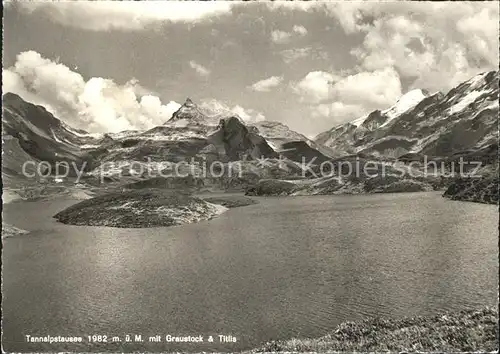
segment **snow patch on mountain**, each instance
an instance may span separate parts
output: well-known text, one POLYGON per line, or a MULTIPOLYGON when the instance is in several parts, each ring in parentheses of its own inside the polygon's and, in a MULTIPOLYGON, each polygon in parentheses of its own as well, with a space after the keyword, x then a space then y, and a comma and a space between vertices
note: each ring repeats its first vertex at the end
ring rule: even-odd
POLYGON ((63 144, 64 142, 60 140, 54 132, 53 129, 50 129, 53 139, 57 142, 63 144))
POLYGON ((408 111, 414 107, 424 99, 428 96, 423 93, 423 91, 419 89, 416 89, 408 92, 399 99, 396 104, 387 110, 381 112, 389 118, 380 126, 383 127, 385 126, 395 118, 408 111))
POLYGON ((485 81, 485 77, 487 76, 488 72, 484 72, 475 76, 469 80, 464 83, 466 83, 470 85, 468 88, 473 90, 480 86, 484 85, 485 81))
MULTIPOLYGON (((384 127, 389 123, 395 118, 408 111, 414 107, 424 99, 428 96, 420 89, 416 89, 408 92, 404 95, 400 97, 396 104, 389 108, 381 112, 381 113, 387 117, 387 120, 379 127, 384 127)), ((369 114, 367 114, 348 123, 355 125, 356 127, 360 127, 363 123, 369 116, 369 114)))
POLYGON ((142 140, 168 141, 177 141, 196 138, 201 139, 205 138, 206 134, 203 134, 199 132, 186 130, 187 131, 174 131, 166 133, 162 133, 150 134, 138 136, 135 138, 142 140))
POLYGON ((449 108, 449 110, 450 114, 454 114, 461 111, 474 102, 477 98, 486 93, 485 91, 473 91, 469 93, 455 104, 449 108))
POLYGON ((101 147, 101 145, 93 144, 84 144, 80 146, 80 149, 88 150, 89 149, 97 149, 101 147))
POLYGON ((270 146, 276 151, 280 149, 281 144, 288 142, 295 141, 305 141, 309 146, 314 147, 314 142, 309 139, 305 136, 292 130, 286 125, 280 122, 272 121, 264 121, 260 122, 257 122, 249 126, 257 128, 259 134, 264 137, 270 146))
POLYGON ((417 143, 413 146, 409 152, 412 153, 416 153, 420 152, 429 144, 438 140, 441 135, 445 130, 445 128, 440 128, 429 135, 423 138, 417 140, 417 143))
POLYGON ((266 140, 268 144, 272 149, 276 151, 280 151, 280 146, 269 139, 266 139, 266 140))
POLYGON ((51 132, 53 138, 57 143, 70 145, 76 147, 78 147, 73 143, 64 138, 59 138, 52 128, 50 128, 50 132, 51 132))
POLYGON ((134 130, 126 130, 124 131, 119 132, 115 133, 108 133, 108 135, 112 138, 116 140, 120 140, 121 139, 134 137, 141 133, 140 131, 134 130))
POLYGON ((181 119, 171 123, 168 122, 164 125, 176 127, 179 128, 184 128, 188 126, 189 125, 189 121, 186 119, 181 119))

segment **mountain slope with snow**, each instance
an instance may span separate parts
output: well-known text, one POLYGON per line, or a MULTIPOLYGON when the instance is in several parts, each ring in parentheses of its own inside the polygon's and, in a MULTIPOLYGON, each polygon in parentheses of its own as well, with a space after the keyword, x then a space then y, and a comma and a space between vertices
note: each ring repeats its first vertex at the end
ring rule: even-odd
MULTIPOLYGON (((58 161, 73 162, 79 165, 86 164, 89 169, 94 160, 82 146, 89 145, 96 146, 100 144, 100 138, 80 130, 71 128, 55 117, 43 107, 35 105, 25 101, 17 95, 10 93, 5 93, 2 98, 2 135, 4 143, 13 139, 17 142, 10 144, 12 148, 5 151, 12 153, 11 160, 16 160, 16 156, 27 156, 36 161, 45 161, 53 166, 58 161), (22 149, 23 153, 18 152, 18 148, 22 149)), ((21 165, 16 169, 10 162, 11 170, 21 172, 21 165)), ((19 165, 25 161, 18 161, 19 165)))
POLYGON ((480 74, 450 90, 447 94, 437 93, 429 95, 421 90, 413 90, 402 96, 394 106, 384 111, 377 110, 353 121, 333 128, 318 135, 314 140, 318 143, 334 149, 343 151, 347 154, 360 153, 397 157, 410 153, 417 153, 435 156, 449 156, 468 149, 476 150, 495 143, 498 139, 498 86, 499 72, 495 71, 480 74))

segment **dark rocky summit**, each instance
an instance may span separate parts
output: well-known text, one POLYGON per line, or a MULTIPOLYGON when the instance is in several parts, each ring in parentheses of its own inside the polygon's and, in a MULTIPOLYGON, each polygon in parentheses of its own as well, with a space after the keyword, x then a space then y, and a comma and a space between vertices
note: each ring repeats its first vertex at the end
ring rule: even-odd
POLYGON ((218 153, 220 158, 232 161, 242 160, 248 158, 252 159, 267 158, 275 158, 279 156, 268 144, 264 138, 254 132, 252 132, 236 117, 228 117, 220 120, 217 131, 207 138, 208 142, 213 145, 218 153))
POLYGON ((293 161, 306 164, 310 162, 317 164, 330 160, 331 158, 312 147, 305 141, 292 141, 290 142, 286 142, 281 145, 280 155, 285 157, 293 161))

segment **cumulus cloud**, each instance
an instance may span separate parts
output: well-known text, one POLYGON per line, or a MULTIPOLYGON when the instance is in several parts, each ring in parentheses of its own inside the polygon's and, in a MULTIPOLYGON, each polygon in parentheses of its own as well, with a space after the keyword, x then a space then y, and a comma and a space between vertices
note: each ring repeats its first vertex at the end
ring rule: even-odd
POLYGON ((265 120, 265 116, 262 113, 252 109, 246 109, 238 105, 237 105, 232 108, 232 111, 245 121, 251 123, 257 122, 265 120))
POLYGON ((261 80, 251 85, 250 88, 251 90, 259 92, 267 92, 271 91, 271 89, 276 87, 280 85, 283 81, 283 77, 281 76, 273 76, 266 79, 261 80))
POLYGON ((143 2, 123 1, 94 1, 88 2, 76 1, 54 2, 22 2, 16 2, 23 11, 42 15, 48 17, 55 22, 68 26, 97 31, 113 29, 124 30, 140 30, 152 24, 168 21, 187 21, 192 22, 206 18, 230 13, 233 5, 229 2, 158 1, 143 2))
MULTIPOLYGON (((361 38, 362 43, 351 50, 355 72, 337 73, 311 72, 302 80, 292 84, 292 89, 304 103, 309 103, 312 115, 316 117, 330 116, 335 123, 341 123, 365 114, 374 109, 386 108, 395 103, 401 93, 401 79, 409 89, 420 88, 432 91, 446 91, 480 72, 498 70, 499 44, 499 13, 498 2, 438 2, 434 3, 414 2, 311 2, 303 5, 296 2, 285 2, 267 5, 273 11, 287 11, 322 12, 334 18, 348 36, 361 38)), ((286 50, 280 53, 287 63, 306 55, 308 50, 286 50)))
POLYGON ((280 30, 273 30, 271 33, 271 39, 274 43, 279 44, 285 44, 290 42, 293 36, 297 36, 301 37, 306 35, 308 32, 306 28, 304 26, 300 25, 294 25, 292 29, 292 32, 288 32, 280 30))
POLYGON ((497 2, 405 2, 401 1, 383 2, 320 2, 311 1, 307 2, 274 2, 268 4, 268 8, 275 11, 285 11, 322 12, 334 18, 348 35, 362 36, 364 43, 350 52, 358 62, 361 71, 370 71, 383 69, 387 67, 394 67, 406 81, 411 81, 411 88, 422 88, 434 91, 445 91, 481 72, 498 69, 499 46, 499 8, 497 2))
POLYGON ((347 122, 355 119, 360 117, 367 112, 363 106, 355 104, 348 104, 341 102, 331 102, 333 103, 328 103, 316 105, 311 107, 311 111, 312 117, 317 118, 323 118, 328 117, 331 125, 339 124, 347 122))
POLYGON ((339 101, 350 104, 360 104, 370 108, 385 108, 393 105, 402 94, 401 89, 401 83, 398 73, 392 68, 389 67, 384 69, 370 72, 362 72, 344 77, 333 84, 331 90, 333 99, 339 101))
POLYGON ((398 73, 391 67, 380 70, 362 72, 354 74, 330 73, 320 71, 310 72, 300 81, 291 85, 292 91, 299 96, 302 101, 309 104, 310 110, 313 117, 332 117, 332 122, 339 123, 350 121, 376 109, 384 109, 393 105, 401 95, 401 83, 398 73))
POLYGON ((320 1, 316 2, 317 1, 271 1, 269 2, 265 2, 266 6, 271 10, 279 10, 277 11, 286 10, 295 10, 310 11, 322 5, 320 1))
POLYGON ((291 83, 292 91, 298 95, 302 101, 312 103, 318 103, 329 98, 330 98, 332 90, 332 84, 337 77, 330 73, 322 71, 314 71, 309 73, 300 81, 291 83))
POLYGON ((279 53, 283 59, 283 60, 287 65, 297 60, 305 58, 314 59, 321 59, 325 60, 328 59, 328 55, 326 51, 320 48, 314 48, 310 46, 306 47, 293 48, 280 51, 279 53))
POLYGON ((304 26, 300 25, 294 25, 293 27, 293 31, 299 35, 301 36, 305 36, 308 32, 306 28, 304 26))
POLYGON ((172 101, 164 105, 159 98, 151 94, 144 94, 148 91, 140 86, 136 80, 131 80, 123 85, 119 85, 109 79, 94 77, 87 81, 78 73, 71 70, 65 65, 42 57, 39 53, 32 51, 20 53, 14 66, 2 70, 3 78, 3 91, 16 93, 28 101, 42 105, 57 117, 70 125, 92 132, 115 132, 131 129, 146 129, 163 123, 181 106, 177 103, 172 101))
POLYGON ((289 42, 292 36, 292 34, 291 33, 279 30, 275 30, 271 32, 271 40, 275 43, 280 44, 284 44, 289 42))
POLYGON ((198 63, 193 60, 192 59, 189 63, 190 67, 195 70, 197 74, 203 77, 208 77, 211 73, 211 71, 209 69, 198 63))
POLYGON ((498 4, 485 2, 424 3, 420 2, 408 3, 389 2, 379 3, 364 3, 338 3, 325 5, 325 9, 340 22, 346 33, 358 33, 364 36, 363 44, 351 52, 365 70, 377 70, 391 66, 397 69, 401 76, 414 80, 411 87, 428 89, 433 91, 449 89, 479 72, 498 69, 499 44, 498 40, 499 14, 498 4))

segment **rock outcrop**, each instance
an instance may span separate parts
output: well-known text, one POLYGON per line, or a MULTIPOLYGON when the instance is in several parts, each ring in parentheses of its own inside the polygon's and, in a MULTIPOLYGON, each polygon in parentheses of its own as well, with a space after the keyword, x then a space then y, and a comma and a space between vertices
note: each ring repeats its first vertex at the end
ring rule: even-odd
POLYGON ((493 204, 498 204, 499 200, 499 180, 498 176, 493 176, 489 177, 478 177, 476 178, 472 177, 460 178, 456 179, 452 182, 444 193, 443 196, 452 200, 466 201, 493 204))
POLYGON ((217 131, 208 137, 207 141, 214 146, 220 158, 223 160, 235 161, 248 159, 277 158, 278 154, 270 147, 264 138, 248 129, 238 118, 233 116, 228 118, 221 119, 217 131))
POLYGON ((211 219, 227 209, 220 205, 210 203, 187 194, 177 193, 155 189, 146 189, 130 191, 111 193, 80 202, 56 214, 54 218, 60 222, 73 225, 102 226, 129 228, 138 228, 178 225, 211 219))

